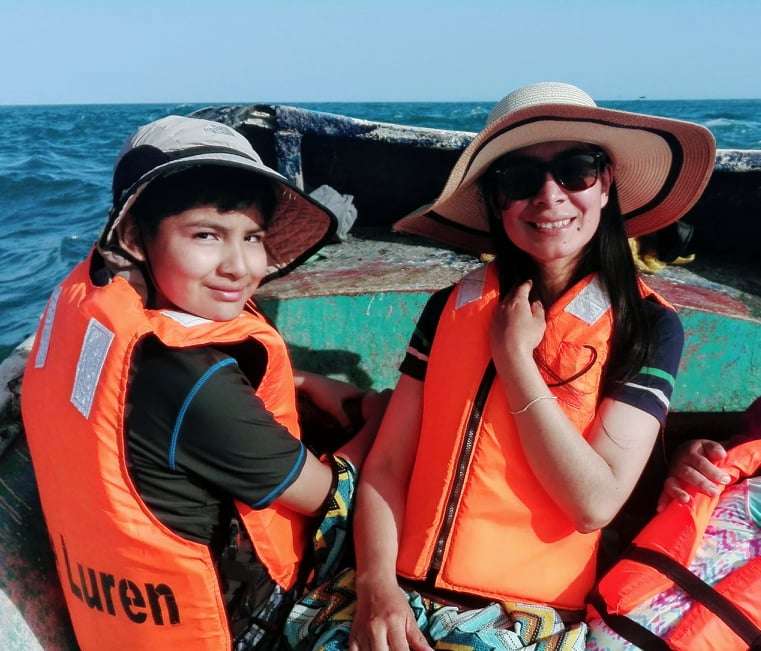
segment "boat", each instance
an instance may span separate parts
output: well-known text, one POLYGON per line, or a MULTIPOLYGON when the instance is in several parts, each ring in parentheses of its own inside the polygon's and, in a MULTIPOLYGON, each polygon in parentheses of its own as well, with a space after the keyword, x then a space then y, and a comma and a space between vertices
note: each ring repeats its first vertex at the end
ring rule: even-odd
MULTIPOLYGON (((204 108, 193 115, 223 122, 242 132, 267 162, 308 192, 327 184, 355 206, 358 219, 343 243, 330 245, 286 277, 269 282, 258 292, 258 301, 288 340, 295 366, 345 379, 367 389, 394 386, 398 365, 417 317, 431 292, 452 283, 482 262, 474 257, 391 232, 390 225, 406 213, 435 199, 458 155, 476 134, 380 123, 287 106, 257 105, 204 108)), ((761 392, 761 265, 758 260, 761 225, 761 150, 718 150, 714 172, 704 196, 682 221, 694 230, 689 246, 696 260, 687 266, 669 266, 647 281, 678 308, 686 333, 686 346, 664 441, 666 448, 694 435, 722 438, 736 427, 741 413, 761 392)), ((18 412, 19 379, 32 341, 27 340, 0 364, 0 556, 0 649, 77 649, 54 568, 18 412)), ((660 445, 627 510, 628 515, 645 517, 665 472, 660 445)))

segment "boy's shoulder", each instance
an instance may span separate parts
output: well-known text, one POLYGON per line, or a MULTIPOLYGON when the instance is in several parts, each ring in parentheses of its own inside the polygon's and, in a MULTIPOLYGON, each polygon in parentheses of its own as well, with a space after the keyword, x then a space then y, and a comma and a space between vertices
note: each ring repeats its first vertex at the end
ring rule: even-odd
POLYGON ((165 395, 168 391, 173 394, 186 394, 194 386, 204 379, 215 375, 220 377, 229 375, 244 376, 245 380, 254 386, 258 385, 266 366, 267 358, 264 348, 253 340, 246 345, 216 346, 208 345, 177 348, 167 346, 154 337, 149 337, 140 344, 135 354, 132 373, 132 383, 133 391, 143 386, 148 391, 155 391, 165 395))

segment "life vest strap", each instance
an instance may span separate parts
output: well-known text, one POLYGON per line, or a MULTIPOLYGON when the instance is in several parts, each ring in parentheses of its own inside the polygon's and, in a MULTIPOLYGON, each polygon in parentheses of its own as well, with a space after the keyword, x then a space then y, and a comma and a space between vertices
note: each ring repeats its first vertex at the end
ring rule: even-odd
POLYGON ((618 635, 645 651, 670 651, 669 645, 662 639, 634 620, 625 615, 609 613, 605 602, 597 590, 589 596, 589 601, 606 625, 618 635))
POLYGON ((696 601, 702 604, 720 619, 752 649, 761 649, 761 629, 736 606, 720 593, 686 568, 665 554, 654 550, 633 545, 623 554, 624 558, 652 567, 666 576, 680 587, 696 601))

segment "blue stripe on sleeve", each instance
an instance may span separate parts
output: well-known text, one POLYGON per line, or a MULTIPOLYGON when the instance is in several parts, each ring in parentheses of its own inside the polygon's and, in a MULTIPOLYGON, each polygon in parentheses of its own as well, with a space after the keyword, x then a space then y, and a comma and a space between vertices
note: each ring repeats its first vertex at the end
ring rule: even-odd
POLYGON ((207 369, 201 377, 195 383, 188 393, 180 409, 172 431, 168 455, 168 465, 171 470, 176 470, 176 450, 183 421, 190 404, 201 389, 212 376, 223 367, 238 364, 234 358, 229 357, 216 363, 207 369))
POLYGON ((292 468, 282 481, 266 495, 256 502, 250 505, 254 509, 266 506, 283 492, 293 481, 295 477, 301 470, 304 464, 306 457, 306 450, 303 444, 300 444, 300 450, 299 455, 292 468))

